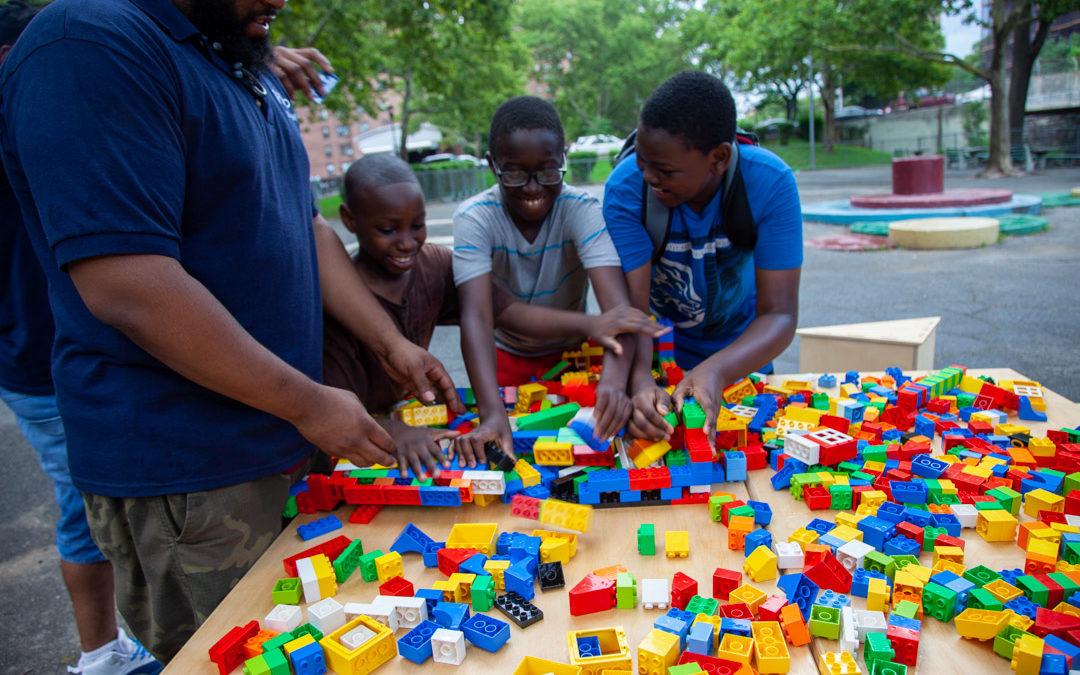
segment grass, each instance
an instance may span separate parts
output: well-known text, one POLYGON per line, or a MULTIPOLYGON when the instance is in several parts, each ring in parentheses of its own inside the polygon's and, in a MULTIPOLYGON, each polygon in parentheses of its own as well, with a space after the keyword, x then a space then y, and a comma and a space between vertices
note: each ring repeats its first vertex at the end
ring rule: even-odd
MULTIPOLYGON (((843 145, 836 145, 832 154, 824 153, 821 143, 815 143, 815 169, 828 169, 891 164, 891 154, 859 146, 843 145)), ((762 145, 782 158, 794 170, 809 170, 809 142, 794 139, 787 145, 781 145, 777 142, 762 145)))
POLYGON ((324 217, 331 218, 338 218, 339 209, 342 199, 340 193, 321 198, 318 202, 318 207, 319 211, 324 217))

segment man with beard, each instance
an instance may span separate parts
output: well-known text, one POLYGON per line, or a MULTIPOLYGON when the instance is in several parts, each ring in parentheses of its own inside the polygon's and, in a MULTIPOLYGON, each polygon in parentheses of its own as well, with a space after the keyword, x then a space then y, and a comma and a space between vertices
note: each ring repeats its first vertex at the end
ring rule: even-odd
MULTIPOLYGON (((57 399, 67 433, 70 469, 76 487, 84 493, 93 536, 114 566, 118 607, 137 637, 161 661, 167 663, 281 530, 280 513, 293 478, 313 460, 312 445, 360 463, 391 462, 392 442, 351 393, 321 385, 322 274, 348 257, 325 226, 314 231, 307 159, 286 92, 265 66, 269 26, 286 0, 56 0, 32 22, 0 70, 0 137, 5 165, 36 255, 44 263, 56 328, 53 362, 57 399)), ((444 393, 449 377, 401 338, 370 293, 339 298, 327 282, 325 305, 369 318, 364 339, 400 378, 412 377, 415 390, 430 399, 429 374, 444 393)))

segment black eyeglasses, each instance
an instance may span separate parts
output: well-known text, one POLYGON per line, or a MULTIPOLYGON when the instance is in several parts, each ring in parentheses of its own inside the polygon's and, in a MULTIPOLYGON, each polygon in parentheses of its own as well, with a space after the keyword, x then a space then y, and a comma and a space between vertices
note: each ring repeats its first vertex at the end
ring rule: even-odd
POLYGON ((567 170, 565 166, 566 158, 564 154, 562 167, 554 168, 546 168, 532 172, 517 170, 503 171, 495 167, 495 173, 504 187, 524 187, 532 178, 536 179, 539 185, 548 186, 560 184, 567 170))

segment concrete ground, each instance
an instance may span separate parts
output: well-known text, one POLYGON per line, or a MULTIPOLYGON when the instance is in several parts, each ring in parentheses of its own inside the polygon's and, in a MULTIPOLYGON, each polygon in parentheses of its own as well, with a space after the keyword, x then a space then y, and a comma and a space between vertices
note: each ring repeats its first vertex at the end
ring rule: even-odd
MULTIPOLYGON (((1007 239, 995 246, 967 251, 919 251, 893 250, 853 253, 806 248, 801 287, 799 326, 813 326, 936 315, 943 316, 937 332, 935 365, 940 367, 954 363, 974 367, 1010 367, 1075 401, 1080 399, 1080 316, 1076 294, 1080 284, 1080 207, 1047 210, 1051 230, 1040 234, 1007 239)), ((6 541, 0 555, 0 673, 20 675, 62 673, 78 656, 78 643, 53 541, 57 511, 49 484, 6 407, 0 405, 0 454, 8 464, 0 480, 0 541, 6 541)), ((803 172, 797 176, 803 203, 890 191, 890 167, 803 172)), ((973 172, 946 172, 946 187, 999 187, 1021 192, 1061 192, 1080 186, 1080 168, 1046 170, 1026 177, 989 181, 976 180, 973 172)), ((456 328, 439 328, 431 349, 447 366, 458 383, 466 383, 456 328)), ((429 240, 446 244, 452 240, 449 221, 456 204, 429 205, 429 240)), ((777 372, 796 373, 798 365, 798 339, 776 361, 777 372)), ((841 232, 837 226, 806 224, 805 239, 841 232)), ((1080 407, 1074 418, 1065 422, 1080 423, 1080 407)))

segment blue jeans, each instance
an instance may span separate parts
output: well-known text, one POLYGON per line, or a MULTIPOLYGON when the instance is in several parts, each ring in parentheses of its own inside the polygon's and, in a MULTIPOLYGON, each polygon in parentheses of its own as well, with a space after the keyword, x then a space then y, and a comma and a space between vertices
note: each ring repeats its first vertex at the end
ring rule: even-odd
POLYGON ((55 498, 60 510, 60 518, 57 524, 56 542, 60 558, 67 562, 79 564, 95 563, 107 560, 92 539, 87 521, 82 493, 72 485, 68 463, 65 433, 54 396, 33 396, 16 393, 0 387, 0 397, 14 413, 20 430, 37 453, 40 465, 46 474, 53 482, 55 498))

